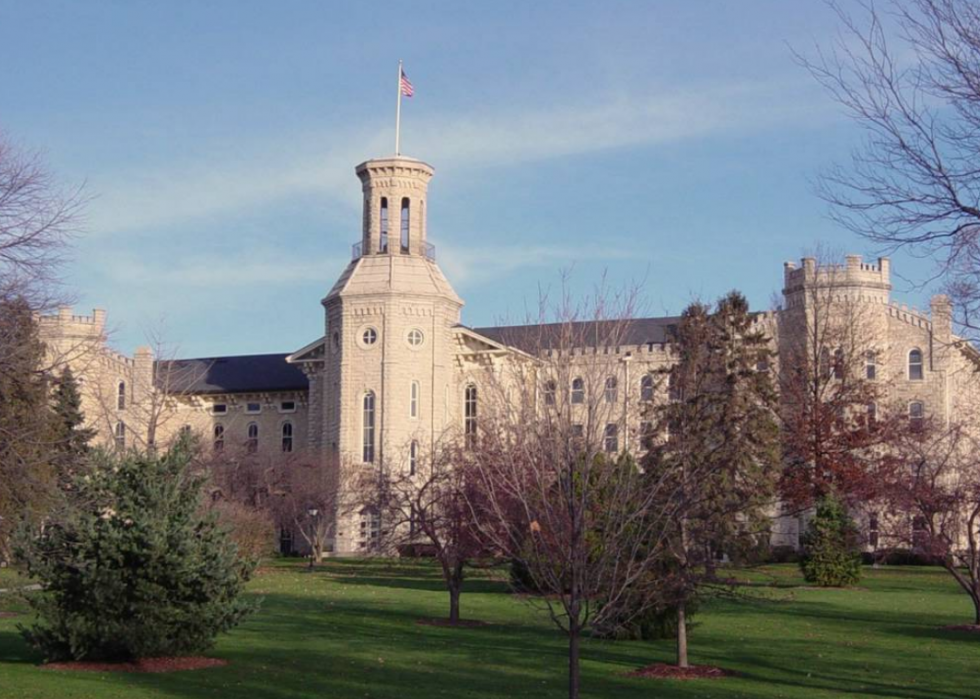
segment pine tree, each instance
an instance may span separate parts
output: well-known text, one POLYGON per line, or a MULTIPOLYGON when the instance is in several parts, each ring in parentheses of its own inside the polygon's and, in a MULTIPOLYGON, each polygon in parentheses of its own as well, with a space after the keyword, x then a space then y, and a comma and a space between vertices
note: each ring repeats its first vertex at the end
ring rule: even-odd
POLYGON ((40 535, 24 530, 18 541, 18 556, 26 563, 28 575, 44 589, 28 600, 38 616, 32 626, 20 629, 27 640, 49 659, 129 660, 146 657, 196 654, 210 647, 218 634, 228 631, 255 608, 240 596, 253 566, 240 558, 235 547, 213 514, 200 507, 203 479, 190 471, 191 455, 185 440, 163 454, 113 456, 97 452, 91 473, 76 477, 63 515, 48 524, 40 535))
POLYGON ((50 409, 48 380, 44 372, 44 347, 38 338, 37 325, 30 305, 22 299, 2 299, 0 303, 0 423, 0 560, 9 559, 9 538, 17 524, 25 520, 36 524, 48 511, 52 504, 55 487, 54 469, 51 463, 51 449, 53 441, 53 415, 50 409))
POLYGON ((804 555, 801 561, 801 568, 807 581, 823 587, 840 587, 854 584, 861 579, 861 562, 858 545, 858 530, 840 499, 831 494, 822 498, 803 538, 804 555))
POLYGON ((66 367, 56 382, 53 399, 55 436, 54 449, 54 465, 57 472, 59 486, 64 490, 68 489, 74 477, 82 472, 86 464, 90 449, 89 443, 95 437, 95 429, 84 427, 85 418, 81 408, 81 397, 78 384, 70 367, 66 367))
POLYGON ((776 414, 777 396, 766 367, 769 359, 768 338, 753 327, 754 319, 743 296, 733 291, 719 302, 713 314, 706 305, 694 303, 683 312, 674 343, 680 360, 670 370, 668 402, 655 408, 657 432, 667 437, 652 446, 645 460, 646 470, 657 478, 671 477, 676 487, 664 491, 670 498, 679 498, 678 513, 670 539, 671 575, 656 586, 667 607, 677 610, 678 666, 687 667, 686 613, 705 583, 714 581, 714 560, 717 553, 742 554, 766 541, 765 509, 773 500, 779 460, 776 414))

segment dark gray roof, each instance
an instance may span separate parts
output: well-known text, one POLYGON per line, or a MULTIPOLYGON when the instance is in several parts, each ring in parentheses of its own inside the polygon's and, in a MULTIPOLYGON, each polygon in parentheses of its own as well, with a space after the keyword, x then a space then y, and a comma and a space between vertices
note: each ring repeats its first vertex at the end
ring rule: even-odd
POLYGON ((286 362, 287 353, 239 356, 168 360, 156 361, 156 384, 162 389, 170 393, 212 394, 276 391, 308 390, 308 377, 296 366, 286 362))
POLYGON ((531 353, 544 349, 553 349, 560 346, 583 347, 604 346, 614 339, 616 343, 623 346, 651 344, 660 344, 671 341, 676 332, 680 317, 661 317, 657 318, 638 318, 625 321, 584 321, 567 324, 563 323, 539 324, 474 328, 473 331, 499 343, 531 353))

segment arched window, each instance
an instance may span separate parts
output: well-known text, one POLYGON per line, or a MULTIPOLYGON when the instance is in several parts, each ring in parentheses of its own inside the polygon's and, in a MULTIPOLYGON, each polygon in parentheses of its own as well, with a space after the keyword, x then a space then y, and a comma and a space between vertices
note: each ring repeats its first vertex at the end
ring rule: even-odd
POLYGON ((418 442, 413 440, 410 445, 410 460, 409 465, 410 475, 415 475, 417 471, 419 451, 419 447, 418 442))
POLYGON ((293 424, 289 421, 287 421, 282 424, 281 433, 282 440, 281 441, 281 448, 283 453, 289 453, 293 451, 293 424))
POLYGON ((876 380, 876 355, 874 351, 867 351, 865 354, 865 372, 867 380, 876 380))
POLYGON ((832 375, 832 370, 830 352, 828 348, 824 347, 820 349, 819 358, 819 362, 818 366, 819 378, 825 380, 829 379, 832 375))
POLYGON ((121 421, 116 423, 114 433, 115 446, 120 450, 125 449, 126 445, 126 425, 121 421))
POLYGON ((419 412, 420 386, 419 382, 412 380, 410 388, 410 417, 414 419, 418 418, 419 412))
POLYGON ((614 423, 610 423, 606 425, 604 435, 604 445, 606 453, 615 453, 619 451, 618 438, 618 425, 614 423))
POLYGON ((557 387, 556 382, 552 380, 547 380, 544 385, 544 399, 545 405, 555 405, 556 399, 556 391, 557 387))
POLYGON ((380 204, 380 253, 388 253, 389 227, 389 222, 388 201, 386 197, 382 197, 380 204))
POLYGON ((877 425, 877 407, 876 403, 872 402, 867 404, 866 409, 866 423, 869 430, 874 430, 877 425))
POLYGON ((471 449, 476 445, 478 425, 477 423, 478 415, 478 397, 477 386, 470 384, 466 386, 464 398, 464 431, 466 446, 471 449))
POLYGON ((843 380, 845 371, 845 358, 843 349, 838 348, 834 351, 833 370, 833 378, 837 380, 843 380))
POLYGON ((257 453, 258 447, 259 427, 257 423, 252 422, 248 424, 247 429, 246 452, 250 454, 257 453))
POLYGON ((375 460, 375 395, 373 391, 369 391, 363 396, 362 413, 362 460, 366 463, 373 463, 375 460))
POLYGON ((917 348, 910 350, 908 357, 908 376, 909 380, 923 380, 923 356, 921 350, 917 348))
POLYGON ((122 410, 126 409, 127 398, 126 391, 126 383, 123 381, 119 381, 117 389, 117 409, 122 410))
POLYGON ((914 432, 921 432, 924 426, 924 404, 920 401, 914 401, 909 403, 909 422, 910 430, 914 432))
POLYGON ((679 382, 673 369, 668 376, 668 397, 670 401, 679 401, 681 398, 681 392, 679 386, 679 382))
POLYGON ((221 424, 216 424, 213 429, 213 449, 215 452, 219 452, 223 451, 224 445, 224 426, 221 424))
POLYGON ((641 401, 648 402, 652 402, 654 399, 654 380, 652 375, 646 374, 640 379, 640 395, 641 401))
POLYGON ((616 377, 607 377, 605 384, 605 389, 604 394, 606 402, 610 403, 614 403, 617 401, 618 393, 618 382, 616 377))
POLYGON ((585 401, 585 386, 583 378, 576 378, 572 380, 571 387, 571 404, 583 404, 585 401))
POLYGON ((401 253, 409 253, 409 247, 410 201, 408 197, 402 199, 401 206, 401 226, 400 237, 401 253))

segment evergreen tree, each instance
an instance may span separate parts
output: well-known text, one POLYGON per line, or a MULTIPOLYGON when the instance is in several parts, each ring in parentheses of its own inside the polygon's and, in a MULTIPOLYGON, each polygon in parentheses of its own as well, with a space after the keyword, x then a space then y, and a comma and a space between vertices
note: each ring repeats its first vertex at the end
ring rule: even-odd
POLYGON ((95 437, 95 429, 83 427, 85 419, 81 407, 81 397, 78 384, 70 368, 66 366, 56 383, 53 400, 55 436, 54 449, 54 465, 57 473, 59 486, 64 490, 70 487, 72 479, 84 469, 90 450, 89 442, 95 437))
POLYGON ((254 609, 254 604, 240 597, 253 566, 239 557, 236 547, 217 522, 216 516, 201 507, 202 478, 190 472, 191 453, 185 439, 163 454, 94 455, 96 462, 88 475, 76 477, 64 515, 47 525, 39 535, 22 529, 18 550, 30 577, 44 589, 29 598, 37 617, 32 626, 20 629, 28 641, 49 659, 129 660, 147 657, 195 654, 210 648, 216 636, 232 628, 254 609))
POLYGON ((1 299, 0 304, 0 425, 0 560, 9 559, 8 541, 16 525, 25 519, 36 524, 47 512, 51 505, 54 492, 54 471, 51 461, 51 448, 53 441, 53 416, 50 407, 48 383, 44 370, 44 347, 38 338, 37 325, 30 305, 23 299, 1 299))
POLYGON ((653 587, 664 596, 663 608, 675 610, 679 666, 687 667, 686 615, 704 583, 715 582, 714 559, 721 551, 737 557, 765 542, 767 531, 766 507, 773 501, 779 461, 778 426, 776 422, 777 396, 767 369, 770 353, 767 337, 755 327, 744 296, 733 291, 719 302, 713 314, 704 304, 694 303, 683 312, 674 343, 680 360, 670 370, 668 402, 655 408, 657 433, 666 437, 652 445, 645 459, 645 470, 656 479, 672 478, 675 487, 664 490, 664 497, 679 498, 679 516, 674 520, 668 548, 670 574, 653 587))
POLYGON ((831 494, 822 498, 803 538, 804 555, 800 564, 807 581, 823 587, 840 587, 854 584, 861 579, 861 560, 859 550, 859 534, 856 526, 840 499, 831 494))

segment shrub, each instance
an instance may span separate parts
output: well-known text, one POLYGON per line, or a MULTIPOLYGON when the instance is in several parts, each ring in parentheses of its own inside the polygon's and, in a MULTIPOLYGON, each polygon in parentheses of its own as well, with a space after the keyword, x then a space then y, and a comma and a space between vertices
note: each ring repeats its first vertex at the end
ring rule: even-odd
POLYGON ((40 536, 22 529, 18 544, 18 556, 26 563, 28 575, 44 589, 29 599, 37 618, 30 627, 20 627, 25 638, 49 660, 78 659, 120 661, 146 657, 196 654, 209 648, 217 635, 237 625, 256 606, 240 597, 253 566, 243 561, 214 514, 201 507, 200 497, 203 481, 189 472, 190 455, 186 443, 179 443, 164 455, 95 456, 91 474, 76 479, 72 497, 60 518, 47 524, 40 536))
POLYGON ((861 578, 861 561, 859 549, 857 528, 841 502, 835 496, 826 496, 818 504, 815 514, 803 538, 803 556, 800 563, 806 581, 825 587, 840 587, 856 583, 861 578))
POLYGON ((767 563, 800 563, 800 556, 799 552, 795 547, 786 545, 778 545, 770 547, 767 563))
POLYGON ((275 527, 271 518, 267 512, 238 503, 227 501, 218 501, 212 505, 220 523, 237 547, 240 557, 256 562, 275 553, 275 527))

